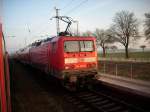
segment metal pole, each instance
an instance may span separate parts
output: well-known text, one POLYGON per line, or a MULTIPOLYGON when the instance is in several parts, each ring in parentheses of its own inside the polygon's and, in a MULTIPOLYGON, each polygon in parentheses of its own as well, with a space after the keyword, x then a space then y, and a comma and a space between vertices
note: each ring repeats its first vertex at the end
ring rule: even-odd
POLYGON ((105 71, 106 67, 105 62, 104 64, 104 75, 106 71, 106 69, 105 71))
POLYGON ((133 67, 131 62, 131 80, 133 77, 133 67))
POLYGON ((116 77, 118 73, 118 67, 116 63, 116 77))
POLYGON ((77 20, 73 22, 76 23, 77 26, 75 27, 77 28, 76 31, 76 35, 79 36, 79 21, 78 22, 77 20))
POLYGON ((79 36, 79 26, 78 28, 79 24, 79 21, 75 21, 77 22, 77 36, 79 36))
POLYGON ((24 47, 28 46, 27 45, 27 37, 25 37, 24 43, 25 41, 24 45, 25 43, 24 47))
POLYGON ((57 34, 58 36, 60 31, 59 24, 59 18, 58 20, 59 14, 59 10, 61 9, 57 9, 55 6, 56 14, 56 26, 57 30, 57 34))

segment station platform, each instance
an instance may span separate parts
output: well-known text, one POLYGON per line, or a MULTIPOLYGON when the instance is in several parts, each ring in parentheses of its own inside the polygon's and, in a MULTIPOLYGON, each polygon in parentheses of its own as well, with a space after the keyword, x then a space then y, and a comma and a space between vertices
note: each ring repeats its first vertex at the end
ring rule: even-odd
POLYGON ((114 88, 118 89, 132 93, 142 96, 150 98, 150 82, 149 82, 133 79, 128 78, 124 77, 116 76, 107 74, 99 73, 100 76, 98 80, 101 81, 102 84, 113 87, 114 88))

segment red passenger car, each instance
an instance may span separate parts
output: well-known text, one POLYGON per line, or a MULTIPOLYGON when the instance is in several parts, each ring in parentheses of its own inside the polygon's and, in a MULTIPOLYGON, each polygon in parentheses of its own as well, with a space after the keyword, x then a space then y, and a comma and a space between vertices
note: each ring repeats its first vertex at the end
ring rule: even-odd
POLYGON ((46 40, 34 43, 35 44, 30 45, 30 47, 23 50, 19 53, 19 58, 20 56, 21 61, 25 62, 50 74, 62 80, 64 85, 67 86, 71 86, 78 83, 80 85, 86 83, 90 79, 94 79, 94 78, 97 73, 97 54, 96 49, 95 38, 93 37, 82 37, 62 36, 56 36, 58 37, 49 38, 46 40))
POLYGON ((8 55, 5 48, 6 48, 5 45, 5 41, 2 34, 2 25, 0 22, 0 112, 11 112, 11 108, 10 93, 10 84, 9 75, 8 60, 8 55))

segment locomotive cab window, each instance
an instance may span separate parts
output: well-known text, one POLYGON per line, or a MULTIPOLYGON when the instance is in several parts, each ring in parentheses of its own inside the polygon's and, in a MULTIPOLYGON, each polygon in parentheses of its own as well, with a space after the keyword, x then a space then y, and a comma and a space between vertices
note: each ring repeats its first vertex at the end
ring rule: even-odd
POLYGON ((78 41, 65 41, 64 44, 64 51, 67 52, 79 52, 79 45, 78 41))
POLYGON ((64 44, 64 51, 67 52, 89 52, 94 51, 94 46, 93 41, 65 41, 64 44))
POLYGON ((80 41, 80 50, 85 52, 88 51, 89 51, 89 52, 94 50, 93 43, 93 41, 80 41))

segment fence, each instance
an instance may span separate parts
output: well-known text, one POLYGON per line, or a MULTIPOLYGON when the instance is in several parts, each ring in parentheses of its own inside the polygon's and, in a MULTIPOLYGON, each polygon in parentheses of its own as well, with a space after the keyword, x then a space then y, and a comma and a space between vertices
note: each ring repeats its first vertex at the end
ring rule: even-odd
POLYGON ((131 58, 127 59, 123 58, 113 58, 115 57, 111 58, 101 58, 103 57, 99 58, 99 60, 108 61, 121 61, 125 62, 123 61, 134 62, 150 62, 150 58, 131 58))
POLYGON ((150 63, 146 62, 148 63, 144 62, 146 63, 141 62, 143 63, 139 62, 118 62, 104 61, 100 61, 99 64, 99 71, 105 74, 108 74, 118 76, 127 77, 133 79, 138 79, 143 80, 150 81, 150 63))

